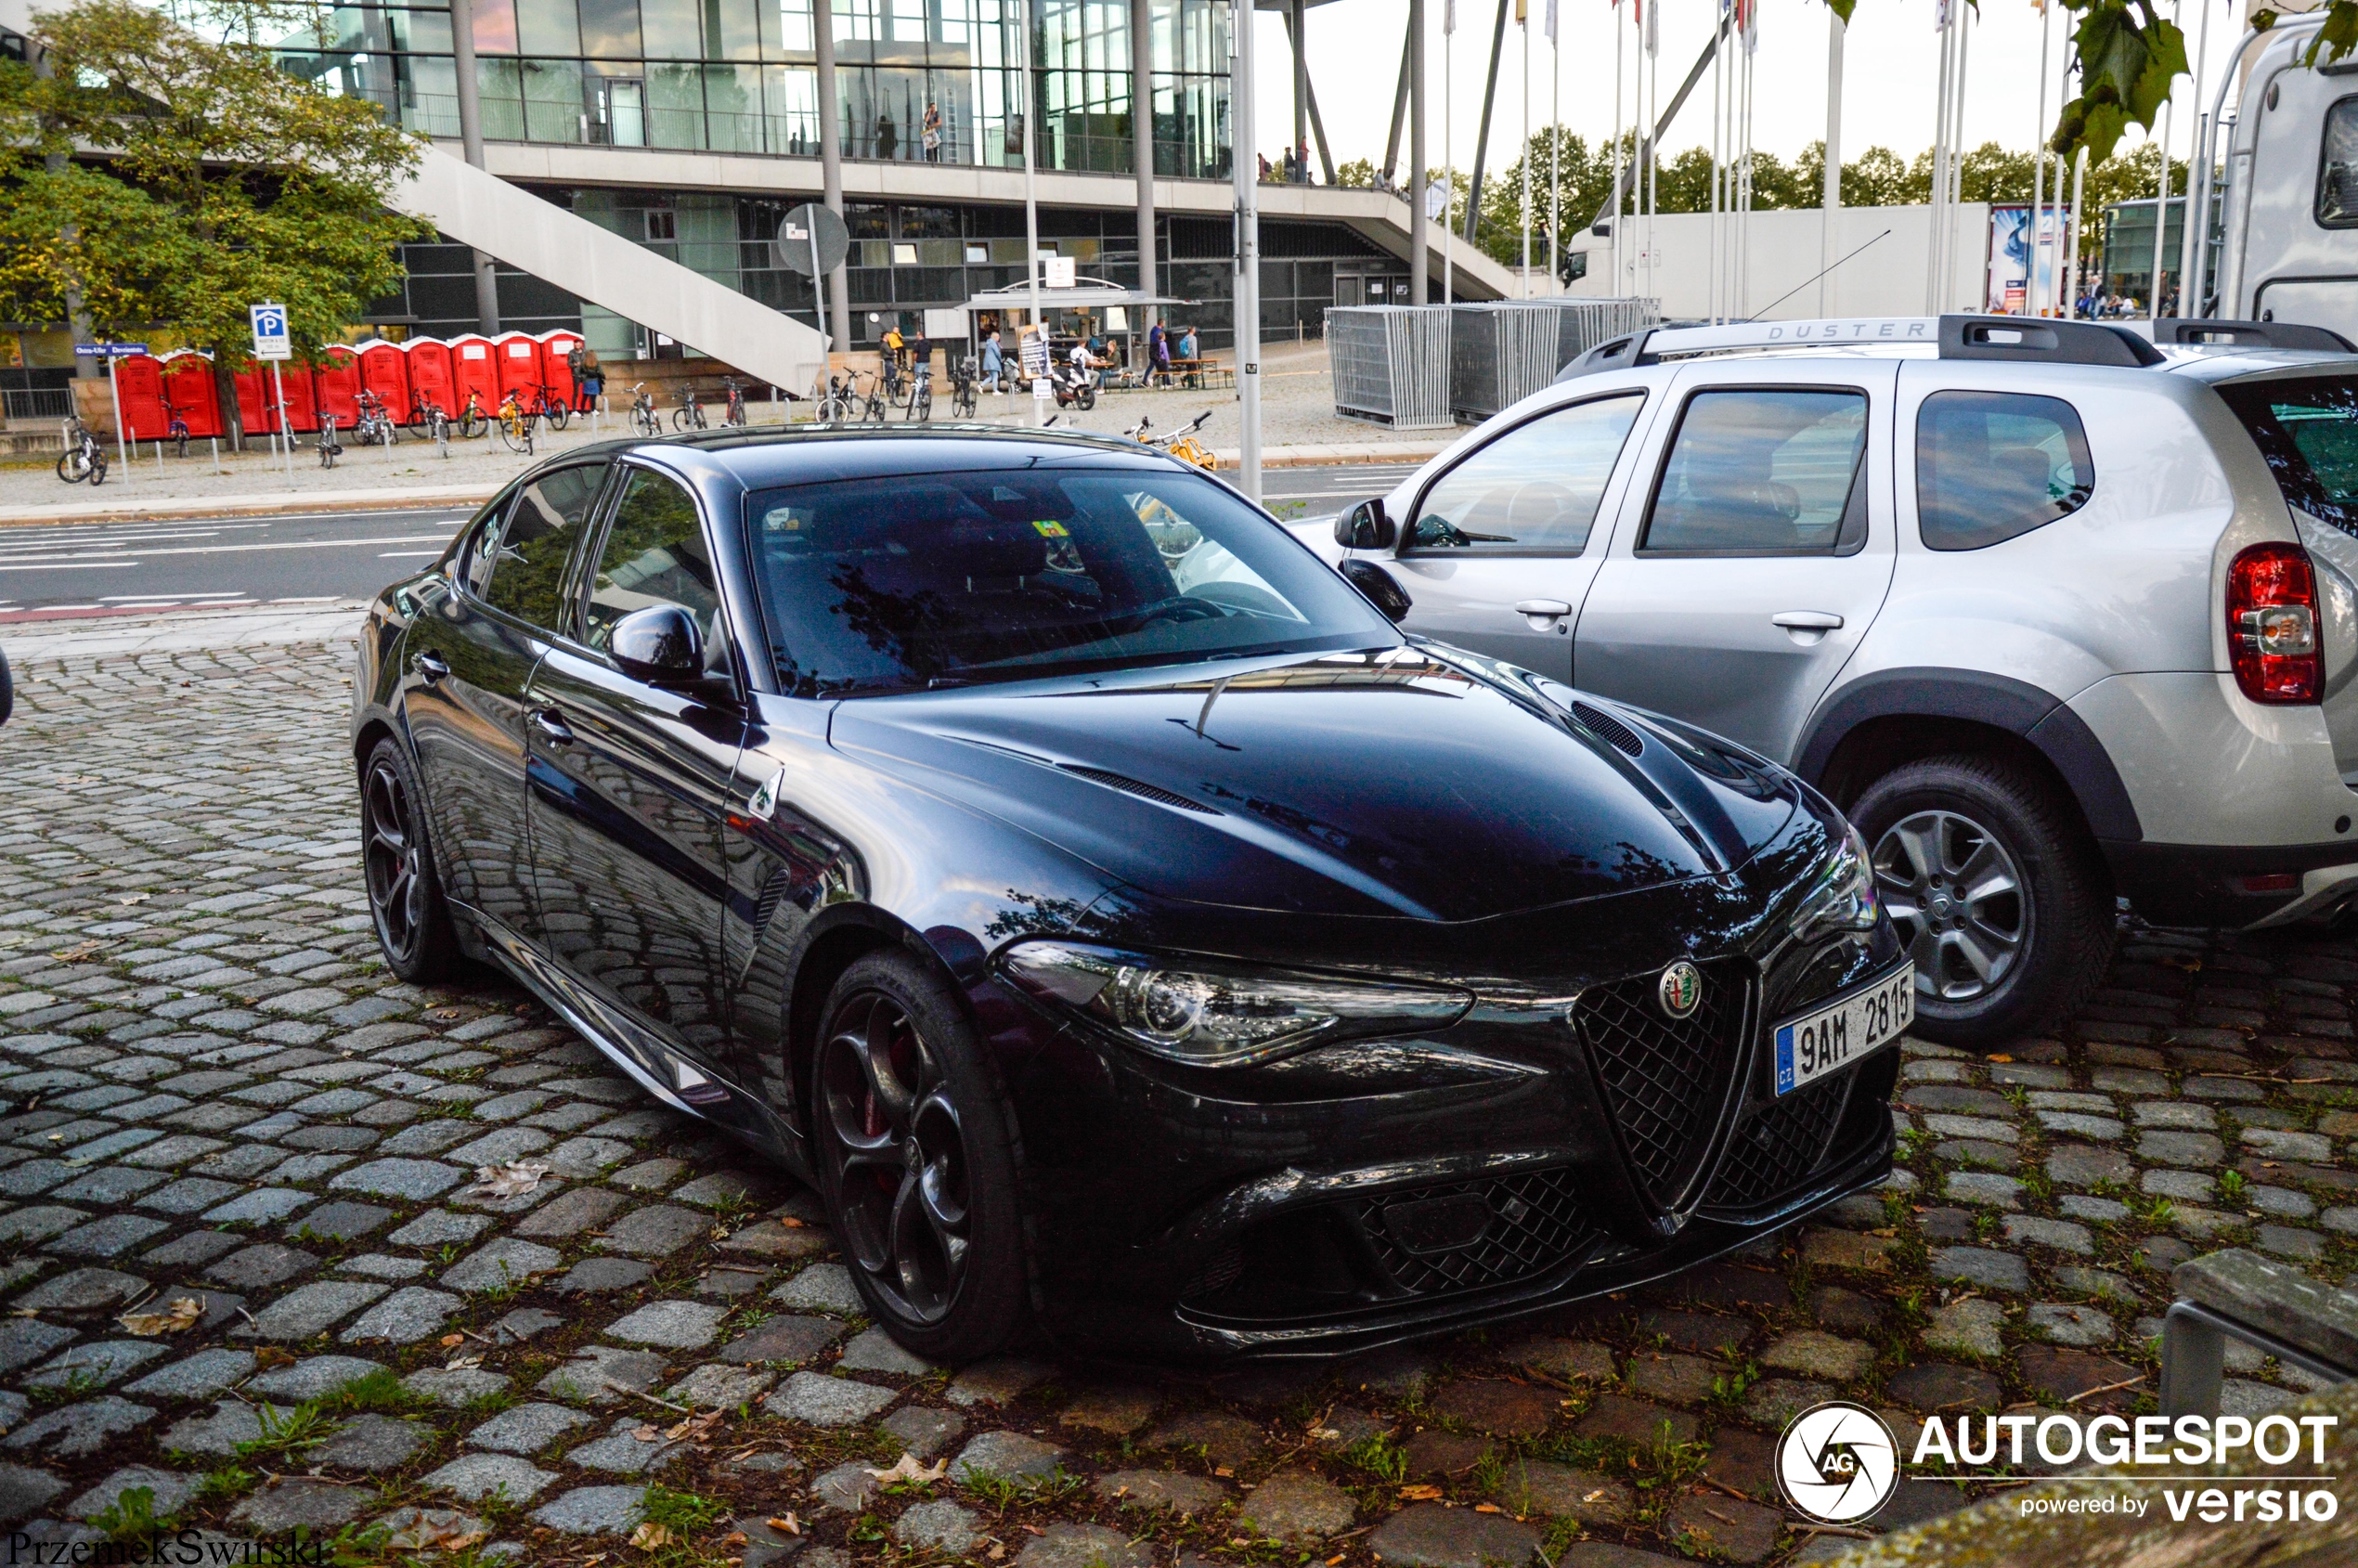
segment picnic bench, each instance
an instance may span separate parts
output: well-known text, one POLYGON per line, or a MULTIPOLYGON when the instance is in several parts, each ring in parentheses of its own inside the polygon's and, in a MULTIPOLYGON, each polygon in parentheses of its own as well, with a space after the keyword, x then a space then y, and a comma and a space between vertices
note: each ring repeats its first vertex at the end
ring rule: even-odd
POLYGON ((2239 1249, 2197 1257, 2177 1265, 2170 1276, 2175 1298, 2165 1319, 2159 1407, 2164 1416, 2219 1414, 2226 1339, 2239 1340, 2287 1364, 2338 1382, 2358 1381, 2358 1294, 2318 1282, 2296 1268, 2239 1249))
POLYGON ((1234 387, 1234 371, 1221 366, 1217 360, 1206 356, 1190 359, 1174 358, 1171 362, 1172 373, 1178 378, 1177 385, 1186 388, 1234 387))

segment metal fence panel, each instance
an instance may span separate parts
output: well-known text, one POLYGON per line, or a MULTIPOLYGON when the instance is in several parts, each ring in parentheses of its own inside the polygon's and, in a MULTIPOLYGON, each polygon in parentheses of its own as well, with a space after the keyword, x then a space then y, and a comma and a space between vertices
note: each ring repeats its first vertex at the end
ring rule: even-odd
POLYGON ((1477 423, 1552 382, 1560 363, 1557 357, 1560 331, 1557 308, 1549 302, 1473 302, 1454 305, 1450 350, 1450 398, 1452 413, 1459 422, 1477 423))
POLYGON ((1404 429, 1452 426, 1449 371, 1451 325, 1447 306, 1334 306, 1325 316, 1337 415, 1404 429))
POLYGON ((1613 338, 1662 322, 1659 300, 1651 298, 1609 298, 1558 302, 1559 315, 1558 370, 1595 346, 1613 338))
POLYGON ((31 389, 0 389, 0 412, 7 421, 51 420, 62 420, 74 412, 72 392, 66 388, 34 388, 31 389))

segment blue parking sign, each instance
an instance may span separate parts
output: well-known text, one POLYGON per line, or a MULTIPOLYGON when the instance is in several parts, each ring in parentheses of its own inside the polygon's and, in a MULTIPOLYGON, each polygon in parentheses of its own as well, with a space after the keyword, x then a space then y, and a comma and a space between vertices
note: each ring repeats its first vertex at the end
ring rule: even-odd
POLYGON ((286 359, 292 357, 292 345, 286 307, 281 304, 266 303, 251 305, 250 312, 255 358, 269 360, 286 359))

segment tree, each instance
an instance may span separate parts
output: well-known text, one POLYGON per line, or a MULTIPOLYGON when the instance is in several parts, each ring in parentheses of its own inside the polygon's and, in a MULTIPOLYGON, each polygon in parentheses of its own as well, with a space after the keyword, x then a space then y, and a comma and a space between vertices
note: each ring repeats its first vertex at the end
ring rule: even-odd
POLYGON ((0 315, 26 320, 65 320, 67 290, 78 286, 91 326, 106 337, 167 325, 213 354, 216 389, 233 440, 243 439, 232 376, 251 356, 247 305, 265 299, 285 303, 297 350, 315 359, 367 305, 401 282, 395 246, 432 230, 385 206, 395 185, 416 165, 421 149, 364 99, 335 97, 282 71, 255 36, 256 10, 242 13, 244 38, 215 42, 135 0, 77 0, 68 8, 38 15, 32 43, 47 53, 51 74, 0 60, 0 315))

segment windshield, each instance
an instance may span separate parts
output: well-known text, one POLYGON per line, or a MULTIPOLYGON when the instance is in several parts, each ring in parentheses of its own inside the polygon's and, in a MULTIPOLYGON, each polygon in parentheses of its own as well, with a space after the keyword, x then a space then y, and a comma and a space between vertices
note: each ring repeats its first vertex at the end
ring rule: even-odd
POLYGON ((1399 633, 1352 588, 1277 526, 1215 483, 1179 472, 1022 469, 851 481, 753 492, 746 499, 747 537, 772 654, 783 689, 800 694, 863 694, 1231 656, 1397 646, 1399 633))
POLYGON ((2358 535, 2358 378, 2339 374, 2226 383, 2216 388, 2255 440, 2288 503, 2347 533, 2358 535))

